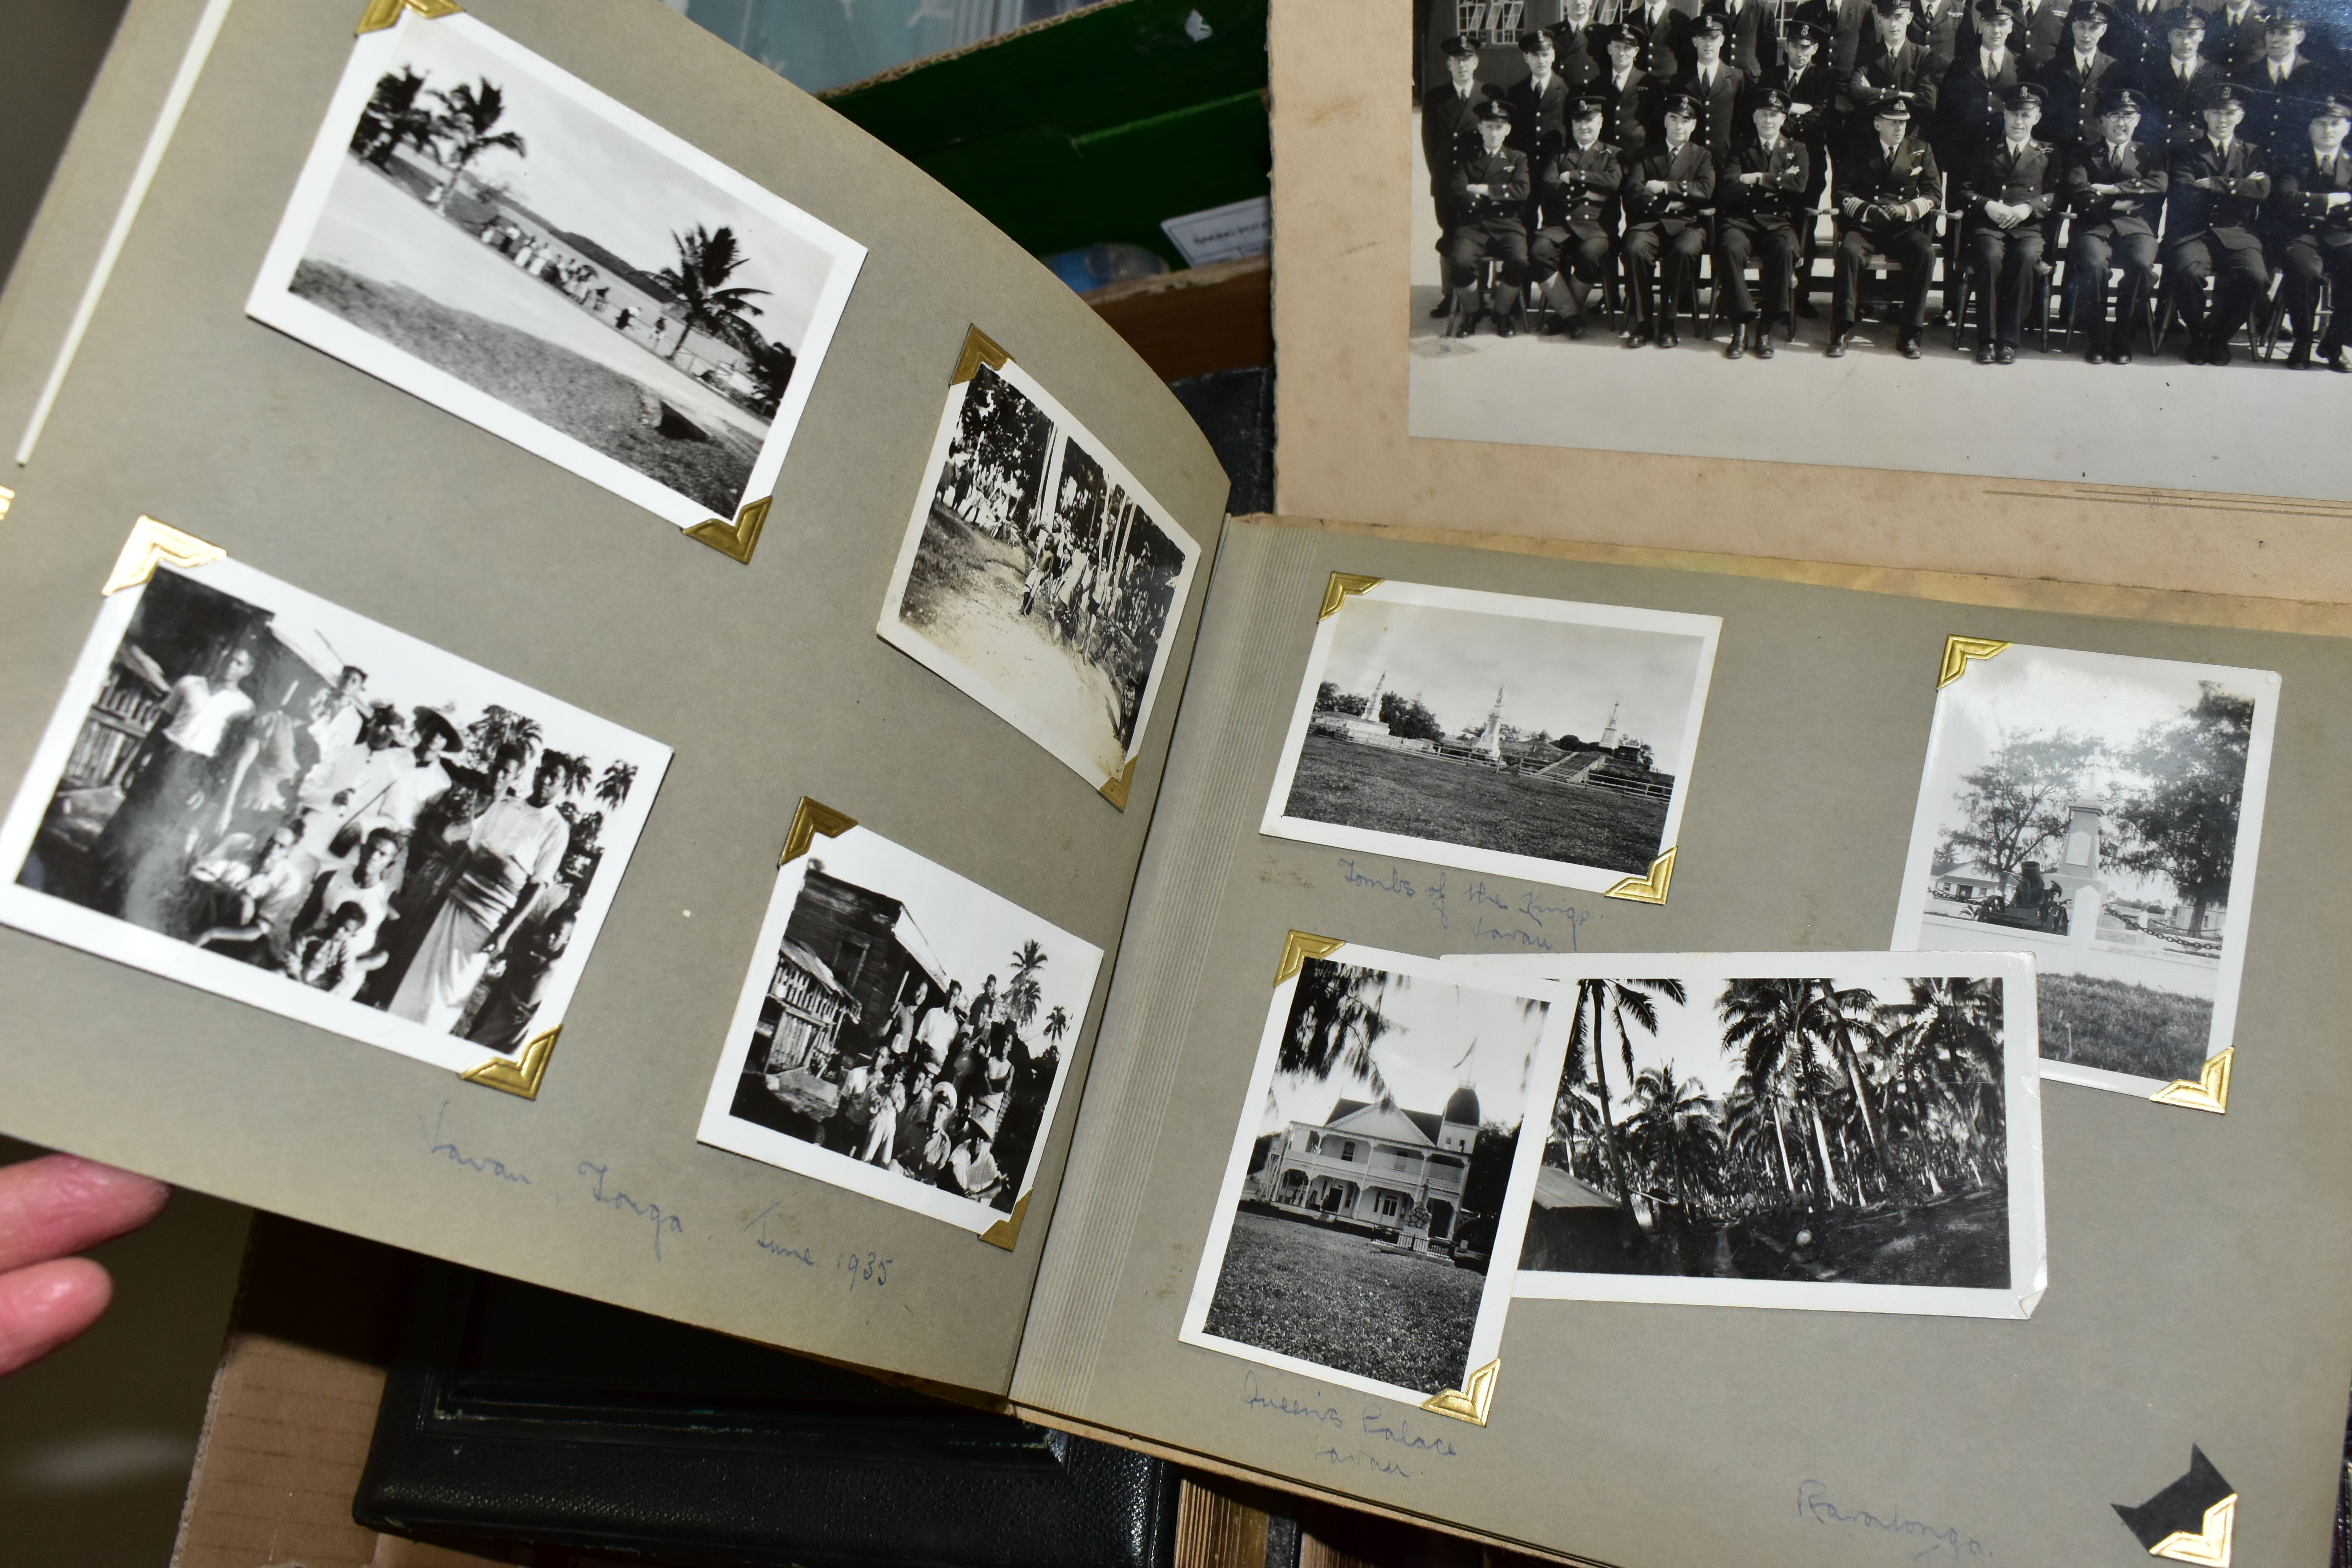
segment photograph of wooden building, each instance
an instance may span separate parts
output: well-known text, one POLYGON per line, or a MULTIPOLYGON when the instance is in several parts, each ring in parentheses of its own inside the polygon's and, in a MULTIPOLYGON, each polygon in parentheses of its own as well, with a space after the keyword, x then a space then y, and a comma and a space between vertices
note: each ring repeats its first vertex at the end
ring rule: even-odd
POLYGON ((1415 1245, 1450 1242, 1460 1218, 1464 1188, 1481 1117, 1477 1091, 1466 1083, 1455 1089, 1440 1113, 1342 1099, 1321 1125, 1297 1121, 1265 1140, 1263 1166, 1252 1173, 1246 1190, 1250 1198, 1286 1209, 1409 1234, 1415 1245))

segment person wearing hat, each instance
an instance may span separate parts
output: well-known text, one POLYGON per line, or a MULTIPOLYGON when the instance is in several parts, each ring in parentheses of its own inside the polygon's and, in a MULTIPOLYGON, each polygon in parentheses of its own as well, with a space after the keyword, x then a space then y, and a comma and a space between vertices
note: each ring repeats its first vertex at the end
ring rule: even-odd
POLYGON ((1835 168, 1832 194, 1840 230, 1832 331, 1826 352, 1832 357, 1842 356, 1857 320, 1862 274, 1873 252, 1886 256, 1900 267, 1906 295, 1896 346, 1905 358, 1920 358, 1927 294, 1933 280, 1935 245, 1927 223, 1939 205, 1942 179, 1932 151, 1925 141, 1911 132, 1912 116, 1907 98, 1892 92, 1875 105, 1870 133, 1858 139, 1835 168))
POLYGON ((1721 56, 1750 83, 1756 82, 1764 71, 1759 42, 1768 7, 1767 0, 1705 0, 1701 15, 1712 14, 1721 18, 1726 29, 1726 43, 1721 56))
POLYGON ((1475 325, 1478 263, 1491 258, 1500 264, 1500 275, 1485 309, 1496 318, 1497 336, 1516 335, 1520 293, 1529 255, 1522 214, 1532 187, 1526 157, 1506 144, 1511 129, 1509 110, 1500 100, 1489 97, 1477 107, 1480 146, 1456 164, 1448 180, 1447 199, 1458 220, 1447 241, 1448 286, 1454 291, 1455 308, 1448 336, 1466 337, 1475 325))
POLYGON ((1925 49, 1911 37, 1912 0, 1875 0, 1876 45, 1865 44, 1863 58, 1849 78, 1845 96, 1859 118, 1871 119, 1881 101, 1896 94, 1923 115, 1934 111, 1937 88, 1925 49))
POLYGON ((1659 133, 1657 101, 1663 85, 1643 69, 1638 62, 1642 44, 1637 35, 1621 24, 1610 24, 1599 29, 1610 68, 1600 87, 1608 101, 1601 137, 1618 150, 1622 163, 1629 165, 1659 133))
POLYGON ((2324 94, 2313 104, 2307 125, 2307 148, 2297 157, 2280 159, 2274 165, 2271 206, 2284 278, 2280 295, 2294 329, 2287 365, 2305 369, 2311 362, 2321 280, 2333 280, 2335 303, 2320 355, 2330 369, 2352 374, 2352 361, 2347 358, 2347 319, 2352 319, 2352 154, 2346 151, 2347 132, 2352 128, 2352 95, 2340 91, 2324 94))
POLYGON ((2308 29, 2301 16, 2282 7, 2264 18, 2265 52, 2258 61, 2239 70, 2236 79, 2246 90, 2248 111, 2242 133, 2274 162, 2298 157, 2306 150, 2310 109, 2316 97, 2333 84, 2325 82, 2314 61, 2302 51, 2308 29))
POLYGON ((1811 299, 1819 235, 1811 216, 1817 212, 1827 184, 1837 84, 1830 69, 1818 57, 1827 35, 1819 23, 1801 16, 1789 22, 1783 34, 1783 59, 1767 71, 1762 83, 1784 94, 1789 108, 1782 132, 1805 148, 1808 180, 1797 210, 1801 216, 1795 300, 1797 313, 1810 319, 1819 314, 1811 299))
MULTIPOLYGON (((1430 191, 1438 223, 1437 248, 1442 258, 1455 220, 1448 205, 1444 190, 1453 169, 1480 145, 1476 112, 1480 53, 1477 44, 1456 33, 1444 39, 1439 47, 1448 70, 1448 82, 1423 94, 1421 134, 1430 191)), ((1450 284, 1431 316, 1441 319, 1453 313, 1453 296, 1450 284)))
POLYGON ((2231 358, 2229 339, 2247 320, 2254 300, 2268 289, 2269 275, 2258 226, 2262 206, 2272 193, 2261 152, 2237 134, 2244 117, 2244 91, 2231 82, 2209 84, 2201 110, 2205 134, 2171 152, 2168 172, 2164 266, 2167 295, 2178 308, 2188 336, 2188 363, 2226 365, 2231 358), (2208 313, 2204 287, 2213 283, 2212 310, 2208 313))
POLYGON ((1509 111, 1511 128, 1507 144, 1524 155, 1531 170, 1558 153, 1565 142, 1569 87, 1554 71, 1555 44, 1548 31, 1531 30, 1519 35, 1518 47, 1528 75, 1507 89, 1503 98, 1509 111))
POLYGON ((2169 17, 2181 8, 2182 0, 2116 0, 2105 48, 2117 59, 2128 82, 2138 82, 2151 68, 2163 62, 2168 51, 2168 36, 2169 17))
POLYGON ((1950 66, 1941 85, 1932 140, 1941 162, 1952 167, 1964 167, 1977 149, 1999 137, 2003 94, 2032 76, 2032 68, 2009 45, 2017 16, 2018 0, 1977 0, 1976 45, 1950 66))
POLYGON ((1958 195, 1964 213, 1961 245, 1979 310, 1976 363, 2013 364, 2019 345, 2021 309, 2034 282, 2034 269, 2045 248, 2044 221, 2052 212, 2059 184, 2060 162, 2057 151, 2033 135, 2047 95, 2040 85, 2025 81, 2008 88, 2003 95, 2002 134, 1981 148, 1967 167, 1958 195))
POLYGON ((1628 170, 1622 192, 1628 220, 1622 247, 1633 294, 1634 324, 1629 335, 1629 347, 1651 341, 1669 349, 1679 343, 1675 315, 1684 285, 1709 245, 1706 208, 1716 191, 1716 174, 1710 155, 1694 138, 1702 107, 1688 92, 1669 92, 1662 104, 1663 141, 1647 148, 1628 170))
POLYGON ((2109 7, 2101 0, 2074 0, 2067 16, 2071 47, 2063 51, 2042 70, 2039 79, 2048 95, 2042 134, 2062 146, 2072 146, 2084 138, 2099 100, 2109 85, 2121 85, 2115 58, 2099 47, 2109 26, 2109 7))
POLYGON ((2066 265, 2074 329, 2082 333, 2088 363, 2128 364, 2142 333, 2158 248, 2157 226, 2168 182, 2164 152, 2137 140, 2146 100, 2135 89, 2110 89, 2100 102, 2095 135, 2072 151, 2063 178, 2066 201, 2074 215, 2066 265), (2107 320, 2109 269, 2120 268, 2121 281, 2115 293, 2113 325, 2107 320))
POLYGON ((1619 12, 1619 24, 1639 41, 1638 65, 1650 76, 1659 82, 1672 82, 1692 58, 1687 42, 1694 17, 1669 0, 1633 0, 1619 12))
POLYGON ((1700 121, 1695 136, 1707 148, 1718 169, 1728 157, 1748 82, 1745 75, 1722 58, 1730 34, 1723 16, 1711 11, 1699 17, 1687 37, 1693 63, 1684 76, 1668 89, 1689 95, 1700 107, 1700 121))
POLYGON ((1723 166, 1716 186, 1717 277, 1727 299, 1732 334, 1726 357, 1743 358, 1752 327, 1759 358, 1773 357, 1772 327, 1790 319, 1792 271, 1800 249, 1799 228, 1811 219, 1812 209, 1803 202, 1809 177, 1808 149, 1784 133, 1790 101, 1780 88, 1759 86, 1752 94, 1754 135, 1723 166), (1760 319, 1744 272, 1751 259, 1759 263, 1764 299, 1760 319))
POLYGON ((1617 230, 1619 194, 1623 175, 1619 155, 1601 137, 1609 100, 1607 94, 1596 91, 1579 95, 1570 104, 1570 142, 1560 153, 1544 164, 1536 176, 1540 226, 1530 240, 1528 275, 1552 307, 1552 313, 1570 338, 1581 338, 1586 329, 1583 303, 1588 288, 1602 282, 1617 230))
POLYGON ((2143 69, 2132 84, 2143 99, 2140 140, 2167 148, 2192 142, 2202 130, 2199 105, 2207 86, 2226 74, 2203 54, 2202 45, 2207 25, 2206 12, 2199 5, 2188 4, 2168 14, 2164 26, 2168 47, 2164 58, 2143 69))
POLYGON ((1563 18, 1549 29, 1555 47, 1554 70, 1569 87, 1571 96, 1591 86, 1604 75, 1605 50, 1600 38, 1595 36, 1595 0, 1567 0, 1563 18))
POLYGON ((2224 0, 2218 9, 2209 11, 2202 43, 2202 52, 2224 75, 2233 75, 2261 59, 2266 49, 2268 7, 2258 0, 2224 0))

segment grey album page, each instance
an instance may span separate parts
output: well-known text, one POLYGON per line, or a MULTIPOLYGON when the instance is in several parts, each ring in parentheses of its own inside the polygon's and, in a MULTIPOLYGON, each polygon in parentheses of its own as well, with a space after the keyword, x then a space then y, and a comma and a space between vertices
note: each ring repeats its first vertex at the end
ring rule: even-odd
MULTIPOLYGON (((2321 1562, 2335 1503, 2347 1387, 2352 1251, 2340 1216, 2352 1154, 2342 1133, 2352 1068, 2340 1045, 2347 834, 2338 787, 2352 757, 2342 706, 2352 647, 2337 639, 2010 608, 1776 581, 1407 542, 1371 531, 1251 519, 1229 526, 1175 749, 1013 1394, 1026 1408, 1310 1489, 1626 1568, 1736 1562, 1787 1568, 1939 1563, 2126 1563, 2145 1553, 2112 1505, 2139 1506, 2190 1469, 2192 1445, 2234 1492, 2239 1562, 2321 1562), (1322 1013, 1297 1009, 1271 1099, 1253 1089, 1291 931, 1413 954, 1538 954, 1502 972, 1529 981, 1547 954, 1885 951, 1895 919, 1948 637, 2275 671, 2278 712, 2225 1114, 2043 1079, 2040 1097, 2048 1289, 2010 1319, 1537 1298, 1519 1276, 1483 1426, 1290 1365, 1179 1337, 1235 1179, 1258 1261, 1217 1284, 1230 1341, 1282 1347, 1320 1324, 1319 1365, 1410 1354, 1427 1301, 1459 1294, 1444 1262, 1441 1156, 1481 1113, 1467 1093, 1497 1030, 1461 1023, 1432 1077, 1398 1067, 1432 1012, 1421 991, 1332 990, 1322 1013), (1430 596, 1412 584, 1721 620, 1663 906, 1416 857, 1276 837, 1260 831, 1329 593, 1346 609, 1430 596), (1388 1033, 1349 1031, 1385 1009, 1388 1033)), ((1639 673, 1623 671, 1624 701, 1536 698, 1575 672, 1522 660, 1494 637, 1386 646, 1383 666, 1348 663, 1345 632, 1332 647, 1308 739, 1364 779, 1455 765, 1459 797, 1528 771, 1475 758, 1544 732, 1573 764, 1609 722, 1629 782, 1666 763, 1626 762, 1639 673), (1407 743, 1416 698, 1441 721, 1428 746, 1407 743)), ((1588 1158, 1538 1183, 1538 1228, 1569 1246, 1604 1175, 1588 1158)), ((1654 1067, 1640 1020, 1611 1026, 1606 1077, 1619 1085, 1618 1031, 1654 1067)), ((1793 1234, 1788 1262, 1819 1258, 1818 1239, 1793 1234)), ((1944 1163, 1946 1198, 1980 1180, 1944 1163)), ((1480 1242, 1465 1227, 1454 1259, 1475 1262, 1480 1242)), ((1423 832, 1461 836, 1436 805, 1423 832)), ((1982 952, 1924 973, 1969 974, 1982 952)))
MULTIPOLYGON (((589 26, 564 0, 482 0, 443 20, 395 6, 394 29, 354 39, 364 0, 138 0, 6 298, 0 374, 10 506, 0 530, 0 767, 32 847, 10 886, 67 938, 0 927, 0 1130, 311 1222, 747 1337, 971 1390, 1006 1388, 1100 1014, 1191 652, 1198 605, 1162 602, 1165 701, 1109 715, 1137 734, 1124 810, 1033 739, 876 636, 876 625, 972 329, 1052 395, 1203 555, 1214 552, 1227 484, 1205 439, 1146 366, 1065 286, 911 164, 656 0, 606 0, 589 26), (697 1142, 724 1052, 733 1100, 877 1182, 958 1184, 954 1224, 915 1204, 697 1142), (436 764, 500 799, 473 827, 427 842, 413 801, 383 834, 356 816, 386 792, 332 780, 330 741, 364 765, 362 722, 401 770, 436 764), (577 413, 551 374, 467 403, 425 358, 478 387, 521 355, 637 378, 607 462, 544 432, 577 413), (241 816, 265 769, 328 816, 197 837, 226 734, 264 737, 222 809, 241 816), (408 847, 399 906, 436 864, 457 877, 437 917, 422 892, 399 986, 356 957, 388 918, 379 839, 408 847), (515 842, 526 893, 576 882, 587 918, 512 925, 455 852, 515 842), (326 271, 302 252, 282 331, 247 314, 299 183, 314 174, 326 271), (156 574, 133 620, 100 589, 142 516, 226 552, 156 574), (823 952, 792 924, 762 944, 787 837, 804 799, 824 808, 788 876, 833 898, 823 952), (721 540, 744 537, 732 500, 772 473, 773 500, 747 563, 686 532, 673 490, 708 496, 721 540), (922 1035, 926 1099, 884 1117, 877 1051, 905 1047, 953 984, 965 1000, 922 1035), (887 842, 935 900, 856 883, 850 843, 887 842), (520 1056, 534 972, 564 990, 561 1037, 520 1056), (322 920, 248 893, 302 857, 322 920), (139 967, 109 945, 134 899, 104 868, 152 893, 139 967), (730 1032, 753 974, 793 1022, 730 1032), (370 284, 431 248, 463 286, 370 284), (751 259, 732 278, 692 209, 704 197, 751 259), (453 1072, 468 1043, 496 1079, 536 1084, 535 1100, 453 1072), (690 331, 665 309, 694 292, 720 302, 690 331), (874 1000, 860 921, 898 988, 874 1000), (652 491, 639 471, 655 447, 681 460, 652 491), (789 231, 811 260, 761 273, 789 231), (179 895, 204 896, 225 922, 201 931, 179 895), (984 1147, 1029 1109, 1017 1150, 984 1147), (82 806, 120 805, 110 836, 82 806), (61 707, 85 673, 105 691, 61 707)), ((1080 685, 1122 636, 1102 576, 1034 639, 1080 685)), ((1074 575, 1098 521, 1056 563, 1074 575)))

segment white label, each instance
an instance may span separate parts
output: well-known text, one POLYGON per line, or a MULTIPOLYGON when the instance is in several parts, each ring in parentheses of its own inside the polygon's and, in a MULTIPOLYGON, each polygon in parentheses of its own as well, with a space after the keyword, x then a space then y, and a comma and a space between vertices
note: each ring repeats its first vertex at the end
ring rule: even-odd
POLYGON ((1167 219, 1160 226, 1192 267, 1265 254, 1270 250, 1270 198, 1263 195, 1167 219))

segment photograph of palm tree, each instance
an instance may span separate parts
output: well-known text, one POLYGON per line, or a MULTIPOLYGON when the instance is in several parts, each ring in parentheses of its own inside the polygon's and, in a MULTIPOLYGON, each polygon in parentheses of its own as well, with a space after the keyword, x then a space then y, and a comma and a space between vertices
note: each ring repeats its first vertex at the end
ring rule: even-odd
POLYGON ((248 303, 248 314, 598 482, 686 527, 714 516, 732 521, 744 503, 767 496, 864 252, 859 246, 468 16, 427 20, 408 12, 395 27, 361 37, 248 303))
POLYGON ((1097 982, 1101 950, 866 827, 852 827, 780 868, 765 921, 707 1099, 698 1136, 705 1142, 979 1232, 1003 1221, 1031 1187, 1097 982))
POLYGON ((1454 1387, 1496 1355, 1512 1274, 1488 1261, 1516 1257, 1537 1151, 1519 1147, 1530 1084, 1554 1079, 1567 1022, 1549 986, 1517 987, 1474 968, 1348 946, 1330 958, 1310 958, 1276 993, 1181 1335, 1189 1342, 1393 1396, 1421 1399, 1454 1387))
POLYGON ((2046 1075, 2145 1097, 2169 1081, 2198 1077, 2203 1061, 2231 1044, 2279 683, 2273 672, 2014 645, 1967 664, 1964 675, 1939 689, 1894 943, 1898 949, 2031 951, 2038 963, 2041 1052, 2046 1075))
POLYGON ((2022 1317, 2042 1288, 2042 1203, 2031 963, 2014 954, 1966 955, 1805 954, 1806 973, 1786 974, 1792 955, 1648 955, 1640 960, 1485 960, 1499 970, 1559 978, 1573 1013, 1518 1268, 1519 1295, 2022 1317))
POLYGON ((1115 458, 1027 374, 1009 359, 951 387, 877 627, 879 635, 1013 725, 1098 788, 1120 778, 1139 747, 1171 636, 1182 615, 1199 548, 1115 458))
POLYGON ((0 919, 188 984, 459 1071, 520 1052, 530 1038, 560 1024, 667 765, 667 748, 230 561, 190 571, 161 567, 142 588, 110 597, 0 837, 0 919))

